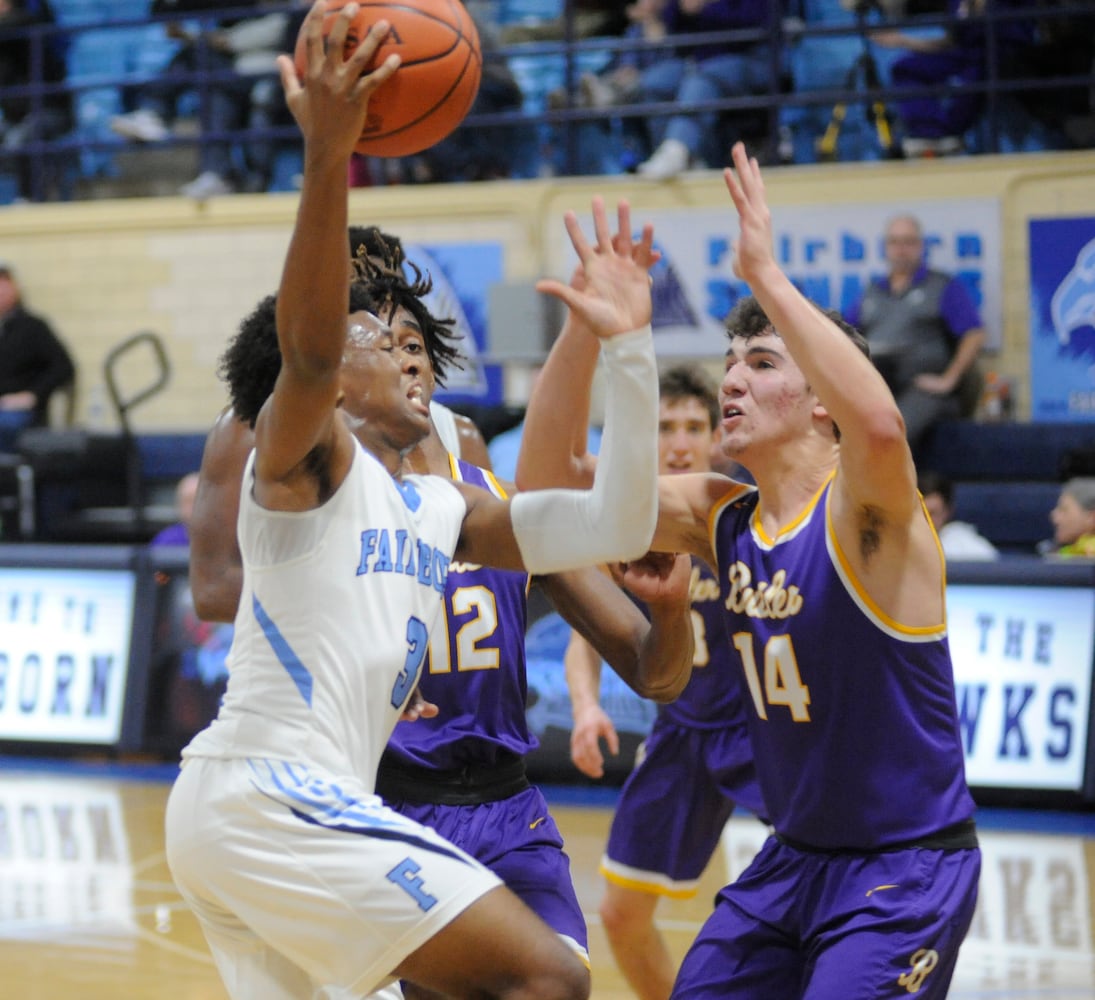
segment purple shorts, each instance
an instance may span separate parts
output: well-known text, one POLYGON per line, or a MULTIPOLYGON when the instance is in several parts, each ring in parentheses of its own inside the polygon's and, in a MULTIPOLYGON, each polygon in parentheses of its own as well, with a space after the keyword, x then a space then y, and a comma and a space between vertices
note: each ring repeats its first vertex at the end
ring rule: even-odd
POLYGON ((828 854, 799 850, 770 837, 747 870, 717 895, 715 907, 683 961, 671 996, 677 1000, 769 1000, 773 997, 804 1000, 877 1000, 915 996, 917 1000, 945 1000, 961 944, 973 918, 981 863, 980 851, 915 848, 876 854, 828 854))
POLYGON ((712 729, 688 727, 659 716, 644 744, 642 760, 633 769, 621 791, 600 870, 609 881, 631 889, 689 899, 698 890, 698 881, 719 843, 724 826, 737 804, 760 816, 764 811, 753 765, 752 752, 745 724, 712 729))
POLYGON ((433 829, 494 872, 507 886, 560 935, 571 940, 584 956, 588 948, 586 924, 572 882, 569 858, 564 851, 562 838, 540 789, 533 787, 505 799, 474 805, 429 805, 391 802, 392 809, 433 829))

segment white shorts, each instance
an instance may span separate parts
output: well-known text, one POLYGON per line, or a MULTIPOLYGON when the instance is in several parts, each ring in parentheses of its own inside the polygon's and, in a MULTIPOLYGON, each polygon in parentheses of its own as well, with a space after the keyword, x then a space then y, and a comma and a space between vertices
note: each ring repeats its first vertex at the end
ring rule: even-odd
POLYGON ((489 870, 432 831, 392 811, 354 779, 336 779, 303 763, 253 759, 219 759, 190 757, 170 793, 166 818, 167 859, 179 891, 197 915, 227 990, 235 1000, 362 997, 391 982, 393 969, 473 902, 502 883, 489 870))

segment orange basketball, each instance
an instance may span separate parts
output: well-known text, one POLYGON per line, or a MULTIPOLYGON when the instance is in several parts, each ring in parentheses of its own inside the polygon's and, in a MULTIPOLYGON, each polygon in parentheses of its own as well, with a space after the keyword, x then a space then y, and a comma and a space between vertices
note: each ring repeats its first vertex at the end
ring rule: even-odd
MULTIPOLYGON (((368 156, 395 157, 413 154, 434 145, 452 132, 463 120, 471 108, 479 88, 482 60, 477 28, 460 0, 358 0, 360 7, 346 39, 346 55, 352 52, 377 20, 387 20, 391 30, 368 67, 372 68, 394 52, 401 56, 401 65, 392 77, 381 86, 370 101, 368 116, 355 151, 368 156)), ((324 23, 325 36, 330 30, 337 14, 349 0, 328 0, 324 23)), ((306 61, 303 31, 296 41, 295 60, 297 69, 303 78, 306 61)))

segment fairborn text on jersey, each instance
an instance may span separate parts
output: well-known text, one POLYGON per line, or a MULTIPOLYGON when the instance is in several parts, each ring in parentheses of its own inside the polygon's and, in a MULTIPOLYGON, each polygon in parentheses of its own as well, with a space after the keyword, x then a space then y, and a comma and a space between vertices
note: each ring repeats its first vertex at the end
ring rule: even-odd
POLYGON ((420 539, 411 542, 405 529, 392 531, 382 528, 365 530, 361 534, 361 549, 357 572, 358 576, 370 573, 399 573, 416 577, 423 586, 431 586, 440 593, 444 592, 450 561, 449 556, 420 539))

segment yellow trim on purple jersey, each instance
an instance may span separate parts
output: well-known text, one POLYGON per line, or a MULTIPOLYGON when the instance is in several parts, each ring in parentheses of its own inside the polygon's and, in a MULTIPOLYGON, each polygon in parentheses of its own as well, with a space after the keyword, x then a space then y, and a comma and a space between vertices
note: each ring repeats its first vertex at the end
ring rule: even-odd
POLYGON ((699 890, 699 880, 687 882, 674 882, 663 874, 652 872, 645 872, 615 863, 606 857, 602 859, 597 871, 609 882, 622 888, 668 898, 682 900, 695 898, 699 890))
POLYGON ((866 616, 875 622, 882 630, 896 638, 912 641, 934 642, 946 637, 946 621, 930 626, 909 626, 898 622, 886 614, 875 602, 858 579, 838 542, 832 521, 830 492, 825 505, 827 547, 835 569, 849 595, 866 616))
POLYGON ((751 524, 751 529, 758 545, 769 550, 780 541, 793 537, 796 532, 809 518, 827 487, 835 476, 835 468, 826 478, 810 500, 799 514, 788 524, 778 529, 775 538, 770 538, 764 530, 761 521, 761 513, 762 497, 758 501, 751 524))

